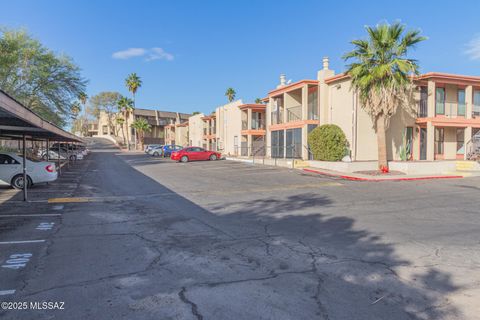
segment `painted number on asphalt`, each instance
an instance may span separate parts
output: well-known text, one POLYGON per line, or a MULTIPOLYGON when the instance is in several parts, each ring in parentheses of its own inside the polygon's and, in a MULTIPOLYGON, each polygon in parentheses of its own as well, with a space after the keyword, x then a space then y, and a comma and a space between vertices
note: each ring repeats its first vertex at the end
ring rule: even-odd
POLYGON ((32 255, 33 254, 27 253, 24 253, 20 254, 14 254, 10 255, 9 259, 2 266, 2 268, 17 269, 19 269, 25 267, 27 262, 29 261, 32 255))
POLYGON ((38 230, 47 231, 52 229, 55 223, 53 222, 43 222, 39 224, 36 228, 36 230, 38 230))

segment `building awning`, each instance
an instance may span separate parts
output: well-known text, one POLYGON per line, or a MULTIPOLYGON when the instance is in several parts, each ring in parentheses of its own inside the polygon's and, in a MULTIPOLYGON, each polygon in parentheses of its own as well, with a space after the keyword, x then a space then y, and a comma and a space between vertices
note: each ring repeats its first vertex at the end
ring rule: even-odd
POLYGON ((0 89, 0 137, 15 139, 20 139, 25 135, 30 138, 35 139, 46 139, 69 142, 78 142, 83 143, 82 139, 62 129, 50 122, 43 119, 39 116, 3 91, 0 89))

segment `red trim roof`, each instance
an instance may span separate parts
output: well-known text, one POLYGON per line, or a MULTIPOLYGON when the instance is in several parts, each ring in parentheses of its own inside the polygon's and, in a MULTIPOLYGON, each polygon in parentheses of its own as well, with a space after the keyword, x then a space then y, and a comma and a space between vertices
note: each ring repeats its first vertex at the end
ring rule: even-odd
POLYGON ((305 84, 309 84, 318 85, 319 81, 317 80, 301 80, 299 81, 298 81, 289 85, 284 86, 276 89, 269 92, 268 95, 271 96, 277 95, 281 93, 295 90, 301 87, 305 84))
POLYGON ((264 104, 241 104, 243 105, 239 105, 238 107, 243 110, 244 109, 265 109, 266 107, 266 105, 264 104))

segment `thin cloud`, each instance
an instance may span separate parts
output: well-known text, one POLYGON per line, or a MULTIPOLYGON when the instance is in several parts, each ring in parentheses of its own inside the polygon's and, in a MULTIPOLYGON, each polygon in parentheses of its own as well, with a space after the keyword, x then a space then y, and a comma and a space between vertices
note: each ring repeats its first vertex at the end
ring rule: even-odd
POLYGON ((470 58, 472 60, 480 60, 480 35, 478 35, 470 41, 467 45, 465 52, 470 58))
POLYGON ((150 62, 148 61, 161 60, 172 61, 174 58, 173 54, 166 52, 163 48, 155 47, 150 49, 140 48, 131 48, 113 53, 112 56, 115 59, 120 59, 124 60, 137 57, 145 57, 145 61, 150 62))
POLYGON ((134 57, 142 56, 146 54, 146 50, 143 48, 128 48, 128 49, 120 51, 114 52, 111 56, 115 59, 128 59, 134 57))
POLYGON ((163 49, 158 47, 151 49, 149 54, 147 58, 146 57, 146 61, 161 60, 173 61, 174 57, 172 54, 168 53, 163 49))

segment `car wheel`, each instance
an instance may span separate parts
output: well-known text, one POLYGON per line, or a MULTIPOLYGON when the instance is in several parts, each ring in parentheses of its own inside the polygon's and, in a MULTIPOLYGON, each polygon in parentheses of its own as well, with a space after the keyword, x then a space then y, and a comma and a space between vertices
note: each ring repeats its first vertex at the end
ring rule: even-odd
POLYGON ((187 156, 182 156, 180 160, 183 164, 184 163, 188 162, 188 160, 189 160, 187 156))
POLYGON ((70 161, 76 161, 76 157, 77 159, 76 155, 72 155, 69 157, 70 161))
POLYGON ((211 154, 213 155, 210 155, 209 159, 212 161, 213 161, 217 160, 217 156, 215 154, 211 154))
POLYGON ((159 153, 158 152, 155 152, 154 151, 153 156, 158 157, 159 155, 159 153))
MULTIPOLYGON (((14 189, 23 189, 24 187, 24 181, 23 176, 22 174, 18 174, 12 178, 11 185, 14 189)), ((28 180, 27 188, 31 187, 32 183, 31 179, 28 175, 27 177, 27 182, 28 180)))

